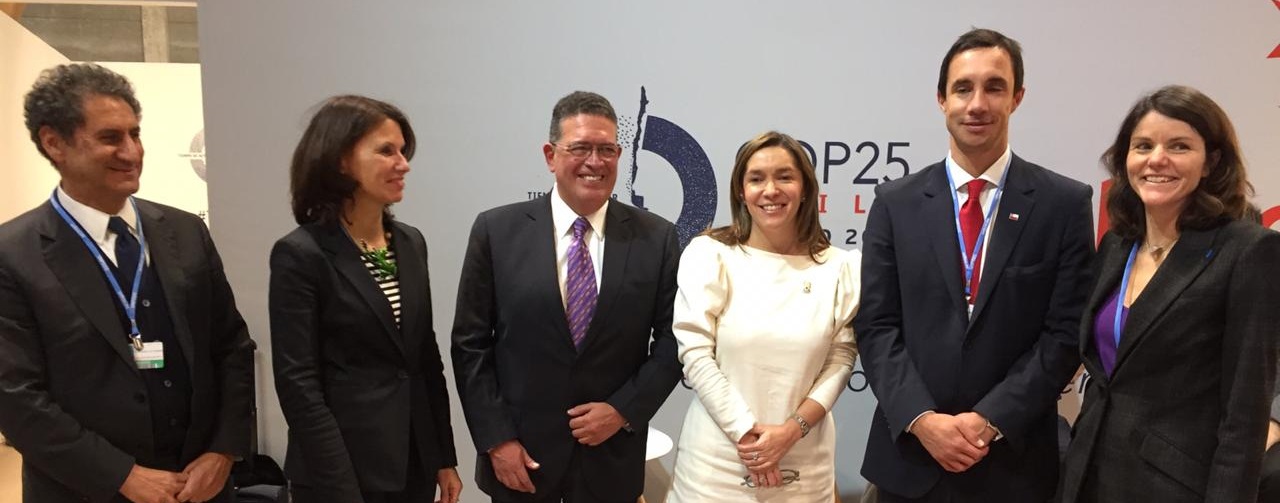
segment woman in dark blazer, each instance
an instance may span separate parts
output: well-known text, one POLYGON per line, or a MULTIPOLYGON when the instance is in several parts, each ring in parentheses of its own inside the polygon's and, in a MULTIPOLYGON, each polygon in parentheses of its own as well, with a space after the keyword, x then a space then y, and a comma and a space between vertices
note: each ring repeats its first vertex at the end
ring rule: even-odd
POLYGON ((1250 215, 1252 188, 1247 179, 1234 129, 1222 109, 1202 93, 1187 87, 1169 86, 1142 98, 1130 111, 1103 160, 1110 172, 1112 185, 1106 197, 1111 229, 1101 241, 1095 269, 1095 284, 1082 322, 1081 355, 1091 376, 1064 465, 1062 493, 1064 502, 1255 502, 1276 364, 1277 335, 1280 325, 1280 234, 1261 227, 1250 215))
POLYGON ((312 119, 294 153, 290 171, 293 214, 301 226, 280 239, 272 249, 269 304, 275 385, 290 432, 285 468, 295 502, 430 502, 438 485, 442 502, 455 503, 461 489, 442 362, 433 330, 426 245, 419 230, 394 220, 387 207, 401 199, 416 139, 404 114, 392 105, 360 96, 338 96, 325 101, 312 119))

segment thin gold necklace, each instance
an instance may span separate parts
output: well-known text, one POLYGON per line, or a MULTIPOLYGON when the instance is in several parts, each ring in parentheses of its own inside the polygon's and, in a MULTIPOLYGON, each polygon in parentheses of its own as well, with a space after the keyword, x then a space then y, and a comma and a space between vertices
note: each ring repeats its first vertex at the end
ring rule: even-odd
POLYGON ((1166 252, 1174 246, 1178 240, 1177 237, 1171 241, 1162 245, 1157 245, 1149 243, 1144 243, 1143 247, 1144 251, 1148 252, 1157 263, 1162 261, 1166 252))

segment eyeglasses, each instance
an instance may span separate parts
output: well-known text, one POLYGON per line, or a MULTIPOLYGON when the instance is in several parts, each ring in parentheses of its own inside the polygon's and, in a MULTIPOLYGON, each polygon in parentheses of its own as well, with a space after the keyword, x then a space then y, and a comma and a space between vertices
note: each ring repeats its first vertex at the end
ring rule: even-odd
POLYGON ((602 144, 596 145, 580 143, 576 143, 565 146, 553 142, 552 145, 564 149, 574 160, 582 160, 590 157, 593 152, 600 158, 604 160, 612 160, 617 158, 621 153, 622 149, 618 144, 614 143, 602 144))
MULTIPOLYGON (((795 482, 800 479, 800 474, 798 470, 790 469, 781 469, 780 472, 782 485, 787 485, 795 482)), ((743 481, 739 484, 750 488, 754 488, 755 484, 750 474, 743 477, 743 481)))

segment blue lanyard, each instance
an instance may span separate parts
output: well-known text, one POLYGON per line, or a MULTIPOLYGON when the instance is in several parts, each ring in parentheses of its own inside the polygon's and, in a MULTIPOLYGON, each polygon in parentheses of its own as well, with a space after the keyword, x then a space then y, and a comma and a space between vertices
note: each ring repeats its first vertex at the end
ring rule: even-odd
MULTIPOLYGON (((130 323, 130 338, 135 350, 142 351, 142 342, 137 322, 136 309, 137 299, 140 283, 144 268, 146 251, 145 238, 136 202, 132 197, 128 198, 135 211, 135 226, 137 230, 140 249, 139 258, 132 283, 132 289, 130 297, 126 299, 122 289, 111 270, 104 255, 97 245, 71 216, 61 204, 55 189, 50 199, 50 203, 63 220, 69 224, 95 258, 121 304, 130 323)), ((125 266, 121 263, 118 267, 125 266)))
POLYGON ((1117 349, 1119 348, 1122 328, 1122 314, 1124 310, 1124 301, 1126 297, 1131 272, 1139 247, 1139 243, 1135 242, 1128 257, 1123 273, 1114 317, 1113 334, 1116 344, 1117 349))
MULTIPOLYGON (((961 251, 964 270, 964 293, 966 302, 970 304, 972 279, 977 258, 989 227, 994 210, 998 207, 1008 173, 1012 155, 1007 159, 1005 167, 983 219, 983 224, 972 248, 967 250, 960 220, 960 204, 956 187, 950 171, 950 159, 944 166, 953 201, 954 218, 959 247, 961 251)), ((980 193, 967 196, 975 201, 980 203, 980 193)))

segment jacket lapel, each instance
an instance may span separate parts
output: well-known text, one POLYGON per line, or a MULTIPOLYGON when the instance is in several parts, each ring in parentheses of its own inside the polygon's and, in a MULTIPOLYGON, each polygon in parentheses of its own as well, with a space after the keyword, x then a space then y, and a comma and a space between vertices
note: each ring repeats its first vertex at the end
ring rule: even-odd
POLYGON ((312 230, 318 243, 329 255, 334 266, 344 276, 381 322, 385 333, 403 354, 405 350, 398 330, 395 325, 394 316, 390 304, 378 285, 361 260, 359 250, 337 222, 316 225, 312 230))
POLYGON ((560 287, 558 268, 558 258, 555 245, 557 237, 551 210, 551 192, 534 201, 527 207, 528 225, 522 229, 523 236, 513 236, 513 242, 525 243, 530 247, 526 252, 529 265, 527 270, 529 286, 543 290, 534 297, 546 301, 539 311, 549 313, 560 313, 549 317, 549 321, 558 334, 559 344, 571 354, 578 352, 574 347, 568 321, 565 313, 566 309, 560 287))
MULTIPOLYGON (((187 279, 180 267, 179 253, 175 234, 160 210, 145 201, 138 201, 138 209, 141 219, 150 260, 149 266, 157 272, 169 310, 174 330, 174 335, 187 362, 195 362, 193 338, 186 315, 186 289, 187 279)), ((193 373, 197 367, 193 364, 188 364, 188 370, 193 373)))
POLYGON ((99 265, 71 226, 60 217, 49 203, 44 204, 46 219, 40 231, 42 239, 42 250, 46 263, 84 315, 111 347, 134 373, 138 373, 129 347, 127 335, 120 321, 116 299, 107 284, 99 265))
POLYGON ((1092 379, 1109 380, 1096 351, 1091 354, 1084 349, 1091 346, 1095 337, 1094 322, 1102 306, 1117 287, 1127 259, 1127 251, 1132 243, 1123 241, 1113 234, 1107 239, 1097 255, 1097 260, 1101 260, 1096 277, 1096 282, 1086 305, 1087 307, 1081 322, 1079 345, 1085 355, 1084 363, 1092 379))
POLYGON ((433 336, 430 317, 431 310, 429 294, 429 283, 426 250, 418 246, 401 224, 393 222, 392 227, 393 239, 395 244, 401 303, 401 318, 400 333, 406 353, 410 361, 416 364, 423 337, 433 336), (428 324, 424 332, 420 332, 422 323, 428 324))
POLYGON ((963 271, 956 231, 956 221, 952 189, 948 183, 945 162, 934 165, 929 180, 924 189, 924 199, 921 214, 924 220, 923 224, 930 234, 928 238, 939 268, 939 275, 943 280, 954 306, 953 312, 963 321, 967 315, 963 286, 963 271))
POLYGON ((1008 261, 1033 210, 1035 201, 1032 197, 1036 187, 1027 179, 1027 172, 1021 165, 1023 161, 1013 154, 1006 176, 1005 187, 1000 197, 996 214, 993 215, 987 231, 991 233, 981 267, 981 275, 974 312, 968 321, 971 329, 973 322, 980 316, 999 280, 1008 261), (1011 218, 1012 215, 1018 215, 1017 219, 1011 218))
POLYGON ((1113 375, 1119 372, 1126 358, 1137 344, 1148 334, 1152 326, 1211 261, 1214 255, 1212 248, 1219 228, 1206 231, 1187 230, 1182 232, 1177 244, 1169 251, 1169 255, 1131 306, 1122 334, 1113 375))
POLYGON ((626 215, 615 200, 607 208, 605 220, 605 243, 603 255, 601 282, 598 288, 597 306, 583 343, 582 352, 586 351, 590 344, 598 338, 603 329, 604 320, 609 319, 609 314, 616 304, 622 284, 626 276, 627 263, 631 246, 633 240, 630 216, 626 215))

